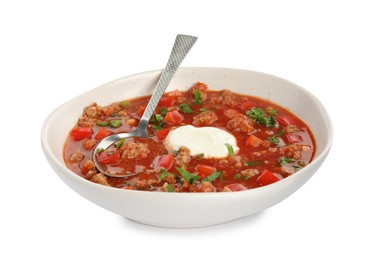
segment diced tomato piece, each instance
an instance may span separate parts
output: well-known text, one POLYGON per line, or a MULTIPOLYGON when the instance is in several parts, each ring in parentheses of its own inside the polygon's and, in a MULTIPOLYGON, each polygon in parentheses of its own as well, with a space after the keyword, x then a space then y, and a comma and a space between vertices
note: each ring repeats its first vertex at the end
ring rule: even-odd
POLYGON ((137 112, 138 115, 141 116, 143 115, 146 108, 146 106, 139 106, 137 112))
POLYGON ((170 96, 165 96, 161 97, 161 98, 159 102, 159 105, 162 107, 167 107, 172 106, 175 102, 174 98, 170 96))
POLYGON ((274 183, 280 180, 280 178, 275 174, 267 170, 264 170, 262 174, 257 178, 257 182, 263 186, 274 183))
POLYGON ((234 183, 232 184, 226 185, 223 189, 223 191, 231 191, 233 192, 246 190, 248 189, 243 185, 239 183, 234 183))
POLYGON ((159 162, 160 166, 164 167, 166 169, 170 169, 172 167, 174 159, 174 157, 172 153, 171 153, 164 155, 159 158, 159 162))
POLYGON ((277 116, 276 119, 281 125, 285 126, 292 125, 296 125, 296 120, 294 118, 287 116, 277 116))
POLYGON ((70 135, 75 141, 80 141, 86 138, 90 138, 94 132, 91 127, 78 127, 71 130, 70 135))
POLYGON ((245 144, 247 147, 254 148, 258 147, 262 141, 262 140, 254 135, 250 135, 247 139, 245 144))
POLYGON ((294 143, 303 142, 303 139, 301 135, 291 134, 287 134, 286 136, 289 142, 290 143, 294 143))
POLYGON ((159 141, 161 141, 165 139, 169 133, 170 132, 170 128, 164 128, 166 129, 161 129, 156 131, 156 135, 159 141))
POLYGON ((163 120, 164 122, 175 125, 176 124, 177 124, 184 120, 184 116, 176 110, 174 110, 169 112, 168 112, 165 116, 163 120))
POLYGON ((104 151, 99 153, 97 158, 99 163, 104 165, 111 164, 116 164, 120 162, 121 158, 121 154, 119 150, 114 151, 112 150, 110 151, 104 151))
POLYGON ((103 127, 101 128, 100 129, 95 136, 96 141, 97 140, 100 140, 112 134, 113 134, 113 132, 103 127))
POLYGON ((246 111, 256 106, 256 104, 254 102, 250 101, 246 101, 242 103, 239 106, 240 109, 245 112, 246 111))
POLYGON ((208 176, 214 172, 215 171, 215 167, 210 166, 208 165, 200 164, 196 166, 196 171, 197 171, 199 176, 202 178, 204 178, 208 176))

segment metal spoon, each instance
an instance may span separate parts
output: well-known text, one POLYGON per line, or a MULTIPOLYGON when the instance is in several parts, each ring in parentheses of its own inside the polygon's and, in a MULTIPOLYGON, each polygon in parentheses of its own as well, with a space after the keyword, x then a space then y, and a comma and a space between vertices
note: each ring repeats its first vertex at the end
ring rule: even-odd
POLYGON ((128 177, 136 174, 134 173, 128 173, 122 174, 109 172, 102 167, 97 158, 99 153, 102 149, 106 149, 115 143, 123 139, 134 137, 148 138, 148 134, 147 127, 150 119, 169 83, 183 60, 196 41, 197 37, 179 34, 176 38, 173 48, 167 63, 161 74, 160 78, 151 97, 141 118, 137 127, 133 132, 125 133, 120 133, 108 136, 100 141, 93 151, 93 160, 97 169, 107 176, 114 177, 128 177))

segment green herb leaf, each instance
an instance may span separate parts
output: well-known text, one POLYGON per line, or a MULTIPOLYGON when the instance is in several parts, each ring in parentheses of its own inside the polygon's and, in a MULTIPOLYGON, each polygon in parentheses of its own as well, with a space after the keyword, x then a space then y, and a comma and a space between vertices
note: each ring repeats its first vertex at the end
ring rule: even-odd
POLYGON ((113 119, 115 120, 110 120, 108 123, 109 126, 115 128, 117 128, 121 126, 122 124, 121 119, 113 119))
POLYGON ((294 161, 292 158, 286 157, 281 157, 279 158, 278 159, 278 163, 281 165, 285 163, 290 163, 294 161))
POLYGON ((161 169, 161 172, 159 176, 160 178, 160 180, 162 180, 166 177, 170 175, 170 173, 168 173, 165 169, 161 169))
POLYGON ((235 153, 232 145, 231 145, 227 143, 225 143, 226 148, 227 147, 229 155, 231 156, 235 155, 235 153))
POLYGON ((120 106, 124 108, 125 109, 126 109, 130 106, 130 102, 128 101, 122 101, 121 103, 120 101, 120 106))
POLYGON ((108 125, 109 123, 105 121, 97 121, 96 124, 101 127, 109 126, 108 125))
POLYGON ((245 165, 248 166, 254 166, 262 164, 262 162, 258 161, 249 161, 251 162, 246 162, 245 165))
POLYGON ((164 116, 165 116, 168 111, 166 108, 160 108, 160 114, 164 116))
POLYGON ((179 105, 180 108, 182 112, 187 113, 193 113, 193 111, 190 106, 190 105, 186 103, 183 103, 179 105))
POLYGON ((250 117, 252 119, 260 124, 265 126, 267 127, 271 127, 276 125, 276 121, 272 115, 268 115, 267 117, 263 109, 256 107, 258 108, 251 108, 250 110, 246 111, 246 115, 250 117))
POLYGON ((120 140, 116 143, 115 144, 116 149, 120 149, 120 147, 124 144, 125 140, 126 139, 122 139, 120 140))
POLYGON ((176 167, 176 169, 181 175, 188 183, 192 184, 196 181, 200 179, 200 176, 196 175, 197 174, 192 174, 186 170, 176 167))
POLYGON ((194 104, 198 105, 203 103, 203 101, 201 97, 201 92, 198 90, 197 89, 194 93, 194 104))
POLYGON ((277 145, 279 143, 279 139, 275 136, 271 136, 273 137, 269 137, 268 140, 272 142, 273 144, 277 145))
POLYGON ((172 185, 168 184, 167 187, 167 191, 170 192, 174 192, 174 189, 172 185))
POLYGON ((97 149, 97 152, 95 153, 100 153, 104 151, 106 149, 102 148, 97 149))
POLYGON ((209 182, 213 182, 215 180, 219 177, 221 176, 221 172, 217 171, 214 172, 208 176, 202 179, 201 182, 205 182, 205 181, 209 182))
POLYGON ((110 116, 112 117, 116 117, 118 114, 116 111, 114 114, 113 112, 110 116))
POLYGON ((153 117, 153 121, 156 122, 160 122, 163 118, 164 117, 160 114, 154 114, 153 117))

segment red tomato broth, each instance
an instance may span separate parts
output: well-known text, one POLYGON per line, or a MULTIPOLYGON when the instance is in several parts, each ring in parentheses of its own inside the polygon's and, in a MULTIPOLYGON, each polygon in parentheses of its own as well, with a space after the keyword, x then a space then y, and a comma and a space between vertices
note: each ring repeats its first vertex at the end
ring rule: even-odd
POLYGON ((149 149, 141 152, 145 158, 134 157, 130 158, 123 157, 119 164, 106 165, 111 172, 123 171, 137 173, 134 177, 123 178, 107 177, 97 171, 95 167, 91 165, 92 152, 96 144, 86 147, 85 143, 95 139, 96 134, 104 127, 112 133, 129 132, 135 128, 141 116, 139 111, 148 103, 149 97, 141 97, 128 100, 124 102, 117 102, 105 107, 101 107, 96 104, 87 107, 75 127, 91 127, 93 134, 85 139, 76 141, 70 135, 67 139, 64 151, 64 156, 66 164, 71 170, 82 177, 97 183, 119 188, 155 191, 198 192, 207 191, 232 191, 226 187, 237 183, 249 189, 256 188, 263 185, 257 181, 265 170, 285 178, 306 165, 312 160, 315 152, 315 140, 308 126, 301 120, 286 109, 267 100, 256 97, 238 94, 227 90, 221 91, 208 90, 207 85, 203 83, 197 83, 187 92, 175 91, 166 94, 154 113, 159 116, 151 120, 148 130, 152 137, 147 139, 133 138, 126 140, 123 144, 134 143, 137 147, 141 143, 149 149), (164 133, 166 138, 166 130, 189 124, 193 124, 197 127, 207 126, 218 127, 234 135, 237 141, 237 145, 240 149, 236 155, 220 159, 214 158, 206 158, 201 155, 186 157, 190 161, 184 164, 178 164, 181 152, 174 153, 174 161, 167 170, 159 164, 160 156, 165 156, 169 153, 163 145, 164 133), (251 119, 244 109, 262 108, 265 118, 272 116, 275 120, 275 126, 266 126, 251 119), (214 180, 201 182, 204 177, 204 173, 197 174, 197 165, 207 165, 220 172, 220 176, 214 180), (242 121, 251 123, 254 130, 250 133, 232 125, 232 121, 239 117, 242 121), (197 176, 195 181, 187 182, 176 168, 183 168, 191 174, 197 176), (256 147, 246 146, 247 138, 252 134, 263 141, 256 147), (121 120, 121 125, 114 127, 97 125, 97 122, 108 122, 112 120, 121 120), (165 122, 173 110, 178 118, 173 122, 165 122), (180 108, 182 104, 187 104, 192 112, 180 108), (295 143, 290 143, 290 134, 294 135, 295 143), (90 109, 99 111, 91 117, 90 109), (74 156, 83 159, 71 160, 74 156), (276 111, 271 116, 268 111, 276 111), (287 121, 291 124, 295 121, 295 125, 287 125, 287 121), (269 141, 273 136, 276 142, 269 141), (211 114, 206 116, 206 112, 211 114), (159 129, 159 135, 156 134, 159 129))

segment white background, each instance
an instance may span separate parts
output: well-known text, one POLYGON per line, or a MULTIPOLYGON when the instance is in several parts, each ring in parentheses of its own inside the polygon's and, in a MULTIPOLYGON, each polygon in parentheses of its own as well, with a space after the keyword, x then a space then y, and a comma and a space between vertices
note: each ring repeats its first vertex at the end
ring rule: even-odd
POLYGON ((371 227, 370 193, 370 99, 366 92, 370 85, 371 38, 370 34, 371 10, 366 1, 209 1, 106 1, 12 1, 0 2, 0 53, 1 119, 0 250, 0 259, 214 259, 337 259, 371 259, 369 247, 371 227), (221 225, 195 229, 164 229, 137 224, 100 208, 81 197, 64 184, 52 170, 43 156, 40 143, 40 132, 43 120, 55 108, 72 98, 90 89, 115 79, 138 72, 160 69, 164 66, 177 33, 196 35, 200 38, 181 66, 203 66, 239 68, 261 71, 285 78, 306 88, 320 99, 332 117, 335 131, 334 144, 327 160, 311 180, 293 195, 281 203, 259 214, 221 225))

